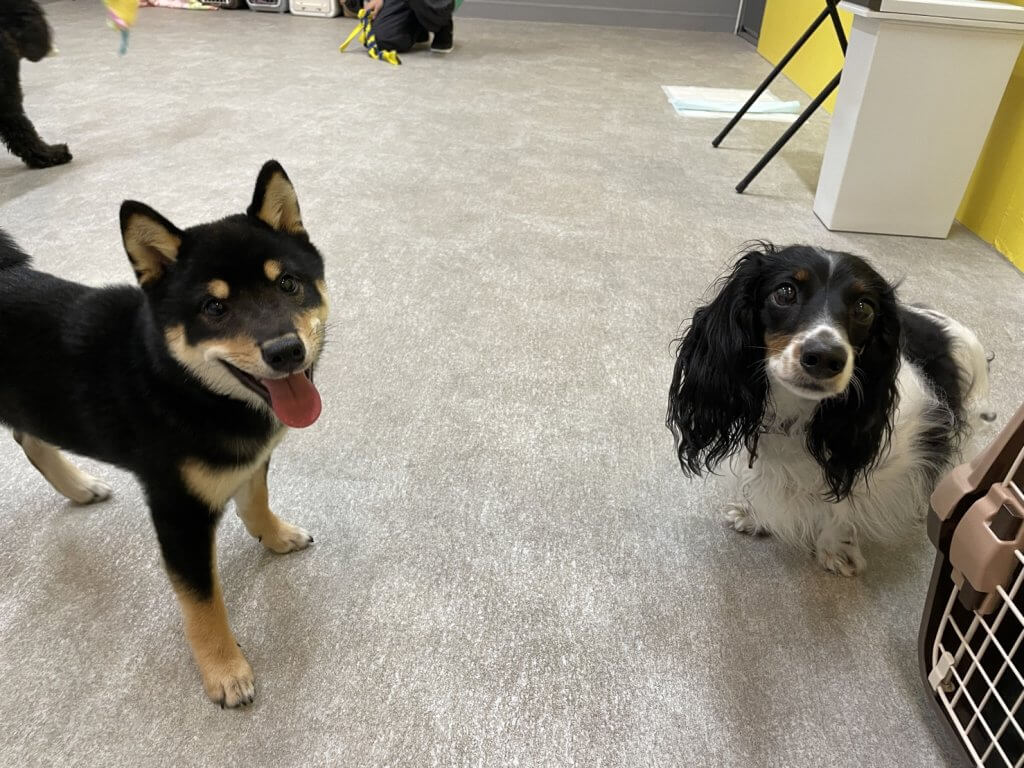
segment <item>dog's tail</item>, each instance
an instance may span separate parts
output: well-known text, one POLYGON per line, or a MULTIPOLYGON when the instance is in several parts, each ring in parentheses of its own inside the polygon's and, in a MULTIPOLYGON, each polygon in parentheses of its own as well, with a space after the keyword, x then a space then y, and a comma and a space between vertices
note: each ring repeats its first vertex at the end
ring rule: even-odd
POLYGON ((0 229, 0 270, 21 266, 27 266, 30 262, 30 258, 15 242, 4 230, 0 229))

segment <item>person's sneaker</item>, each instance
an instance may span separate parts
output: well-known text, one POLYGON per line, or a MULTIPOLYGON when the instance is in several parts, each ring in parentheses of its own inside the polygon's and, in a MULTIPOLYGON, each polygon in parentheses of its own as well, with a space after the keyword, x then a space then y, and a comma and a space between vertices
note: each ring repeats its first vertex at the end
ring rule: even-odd
POLYGON ((449 24, 448 26, 441 29, 434 33, 430 48, 431 52, 447 54, 451 52, 454 46, 453 37, 453 24, 449 24))
POLYGON ((425 29, 421 27, 416 33, 414 39, 414 45, 424 44, 430 40, 430 33, 425 29))

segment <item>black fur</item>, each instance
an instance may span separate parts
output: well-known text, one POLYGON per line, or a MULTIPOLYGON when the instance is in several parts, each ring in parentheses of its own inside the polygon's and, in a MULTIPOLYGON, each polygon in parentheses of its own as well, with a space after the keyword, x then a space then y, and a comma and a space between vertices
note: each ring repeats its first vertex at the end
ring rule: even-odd
POLYGON ((963 411, 963 390, 964 384, 961 380, 961 373, 950 353, 953 342, 949 334, 936 320, 921 312, 900 308, 900 322, 903 329, 903 351, 905 356, 922 370, 933 386, 934 391, 952 414, 961 415, 963 411))
POLYGON ((698 309, 679 342, 670 392, 666 424, 674 434, 676 451, 683 471, 691 476, 714 471, 721 462, 745 447, 755 461, 758 437, 772 406, 765 368, 768 336, 793 334, 825 315, 844 326, 856 353, 854 374, 857 384, 849 387, 843 396, 827 398, 816 409, 806 434, 807 449, 821 466, 830 501, 847 497, 858 478, 865 477, 888 443, 898 399, 896 380, 899 369, 902 337, 899 309, 893 287, 863 260, 850 254, 826 254, 805 245, 778 249, 767 243, 742 255, 730 274, 721 280, 718 294, 711 303, 698 309), (805 296, 792 307, 780 307, 769 300, 781 282, 792 282, 796 272, 806 275, 805 296), (849 319, 851 304, 862 298, 874 307, 874 320, 868 329, 849 319))
POLYGON ((0 5, 0 138, 10 151, 32 168, 43 168, 67 163, 73 158, 65 144, 49 145, 40 138, 23 108, 23 96, 20 83, 20 58, 34 62, 39 61, 51 50, 51 32, 42 9, 35 0, 1 0, 0 5))
POLYGON ((742 255, 730 273, 719 281, 717 295, 711 303, 697 309, 688 330, 679 341, 676 362, 670 389, 667 423, 675 438, 677 455, 684 472, 694 475, 713 470, 743 445, 755 456, 758 435, 763 425, 767 396, 767 382, 764 375, 764 331, 759 312, 759 287, 765 261, 774 257, 774 251, 768 246, 764 251, 752 250, 742 255))
POLYGON ((12 267, 28 265, 30 258, 15 242, 6 232, 0 229, 0 271, 12 267))
MULTIPOLYGON (((252 215, 238 215, 181 231, 142 204, 126 202, 121 212, 124 227, 133 214, 166 224, 181 241, 177 256, 162 275, 144 285, 93 288, 34 270, 24 252, 0 231, 0 386, 0 422, 20 436, 26 433, 50 444, 130 470, 143 485, 164 560, 173 582, 202 601, 213 597, 213 533, 222 510, 192 493, 180 470, 185 461, 198 461, 218 471, 244 468, 256 461, 283 427, 268 408, 213 391, 171 353, 165 333, 181 326, 190 345, 206 339, 251 338, 258 344, 288 331, 294 315, 323 303, 315 284, 325 276, 322 258, 305 233, 292 234, 275 230, 252 215), (211 300, 206 287, 216 278, 232 285, 231 311, 222 318, 205 317, 200 307, 211 300), (284 293, 264 272, 267 259, 276 260, 301 288, 293 295, 284 293)), ((287 178, 276 161, 264 167, 287 178)), ((253 199, 261 199, 264 190, 258 185, 253 199)))
POLYGON ((903 355, 923 371, 939 401, 926 416, 933 426, 925 430, 919 439, 919 449, 924 452, 928 466, 933 467, 936 481, 941 469, 947 465, 960 448, 960 444, 968 426, 963 400, 966 383, 951 353, 953 340, 941 324, 934 318, 920 312, 901 309, 900 317, 903 330, 903 355))

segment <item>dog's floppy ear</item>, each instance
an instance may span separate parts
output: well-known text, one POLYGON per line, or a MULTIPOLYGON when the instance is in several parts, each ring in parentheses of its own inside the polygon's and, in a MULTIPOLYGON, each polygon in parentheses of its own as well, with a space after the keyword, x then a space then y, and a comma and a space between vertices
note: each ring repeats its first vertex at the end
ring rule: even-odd
POLYGON ((877 282, 875 289, 879 304, 869 338, 856 354, 853 376, 845 396, 825 399, 817 408, 807 432, 807 447, 821 467, 829 490, 828 500, 835 501, 848 497, 858 477, 866 475, 886 450, 892 431, 894 414, 899 402, 897 379, 901 362, 901 326, 895 290, 880 275, 876 275, 877 282))
POLYGON ((745 445, 754 454, 766 407, 767 385, 764 373, 764 344, 757 297, 764 254, 752 251, 743 255, 730 273, 721 281, 719 293, 712 302, 696 310, 691 324, 679 341, 676 362, 670 388, 666 424, 673 433, 677 455, 684 473, 696 476, 714 468, 745 445))
POLYGON ((140 285, 145 286, 152 284, 161 278, 169 266, 176 262, 181 245, 183 233, 168 220, 145 204, 135 201, 124 201, 120 210, 120 223, 124 247, 131 262, 140 285))
POLYGON ((269 160, 262 168, 257 179, 252 202, 247 210, 247 214, 262 221, 275 230, 295 234, 305 233, 294 188, 281 165, 275 160, 269 160))

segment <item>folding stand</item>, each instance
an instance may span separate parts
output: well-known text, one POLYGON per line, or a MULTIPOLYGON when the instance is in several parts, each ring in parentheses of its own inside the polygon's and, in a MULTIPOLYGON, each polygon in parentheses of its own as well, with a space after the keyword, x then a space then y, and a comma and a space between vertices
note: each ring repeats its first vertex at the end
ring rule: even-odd
MULTIPOLYGON (((804 33, 796 42, 713 141, 712 145, 717 148, 731 130, 825 20, 831 18, 842 52, 846 54, 847 40, 837 10, 838 0, 825 0, 826 6, 804 33)), ((743 193, 749 184, 771 160, 839 85, 842 69, 818 94, 736 187, 737 193, 743 193)))

